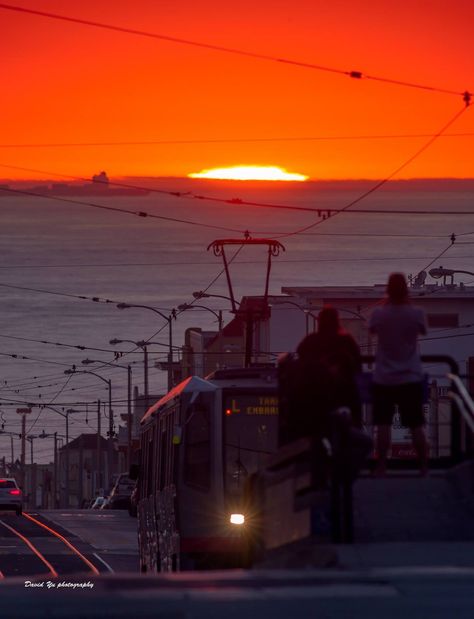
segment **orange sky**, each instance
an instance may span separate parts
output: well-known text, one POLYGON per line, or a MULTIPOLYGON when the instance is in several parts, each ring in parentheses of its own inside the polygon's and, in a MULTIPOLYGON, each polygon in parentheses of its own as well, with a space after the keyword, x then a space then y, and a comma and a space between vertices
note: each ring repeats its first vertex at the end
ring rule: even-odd
MULTIPOLYGON (((434 133, 463 106, 462 97, 421 91, 229 54, 0 10, 0 44, 3 88, 1 144, 282 137, 434 133)), ((472 45, 473 3, 469 0, 333 0, 242 0, 232 2, 211 0, 81 0, 80 4, 58 0, 24 0, 17 5, 275 56, 461 91, 474 91, 474 55, 472 45)), ((279 165, 314 178, 378 178, 386 176, 419 148, 427 138, 403 139, 96 147, 40 148, 0 148, 0 163, 87 177, 103 168, 111 175, 184 175, 206 168, 244 164, 279 165)), ((473 137, 443 137, 398 177, 474 177, 473 137)), ((474 133, 474 112, 470 108, 449 131, 474 133)), ((18 178, 42 176, 0 167, 0 178, 18 178)))

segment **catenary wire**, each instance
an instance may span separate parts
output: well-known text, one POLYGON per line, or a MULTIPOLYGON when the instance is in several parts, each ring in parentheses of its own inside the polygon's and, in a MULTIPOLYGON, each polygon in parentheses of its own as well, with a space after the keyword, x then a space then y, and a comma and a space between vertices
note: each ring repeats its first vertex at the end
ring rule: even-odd
MULTIPOLYGON (((350 214, 377 214, 400 215, 454 215, 458 216, 473 215, 474 211, 421 210, 383 209, 377 208, 350 210, 346 210, 357 203, 387 182, 416 157, 414 156, 389 176, 377 183, 351 203, 341 208, 323 207, 307 207, 285 204, 265 203, 235 198, 222 198, 204 195, 191 192, 170 191, 154 188, 150 188, 139 185, 109 181, 109 185, 130 189, 141 190, 146 190, 153 193, 165 194, 176 198, 234 205, 285 210, 301 212, 317 213, 319 218, 323 217, 321 223, 332 215, 343 213, 350 214)), ((58 201, 123 213, 144 218, 169 220, 185 224, 201 226, 241 234, 245 234, 248 230, 218 226, 196 222, 192 220, 175 219, 157 215, 144 211, 136 211, 105 206, 100 204, 32 191, 16 189, 0 186, 0 191, 58 201)), ((0 167, 34 171, 76 180, 90 180, 83 177, 69 175, 0 163, 0 167)), ((265 233, 275 235, 290 236, 296 233, 276 231, 265 233)), ((298 234, 306 233, 306 229, 302 229, 298 234)), ((427 143, 421 150, 428 148, 427 143)), ((308 229, 315 228, 313 224, 308 229)), ((421 149, 416 155, 420 155, 421 149)))
MULTIPOLYGON (((18 143, 0 144, 0 148, 8 149, 39 148, 68 148, 125 146, 172 145, 238 143, 294 142, 315 141, 351 141, 374 140, 411 139, 427 138, 433 135, 429 133, 416 133, 412 134, 383 134, 310 136, 264 137, 192 139, 172 139, 132 141, 86 142, 37 143, 18 143)), ((474 132, 459 132, 457 133, 445 133, 442 137, 474 137, 474 132)))
MULTIPOLYGON (((319 218, 323 217, 321 223, 334 214, 344 213, 355 214, 440 215, 473 215, 474 211, 395 210, 391 209, 360 209, 349 211, 347 209, 357 203, 393 178, 398 172, 406 166, 433 142, 435 138, 428 142, 413 156, 383 180, 379 181, 367 191, 348 205, 341 208, 309 207, 282 204, 276 204, 246 200, 239 198, 225 198, 203 195, 188 191, 173 191, 114 181, 109 181, 109 185, 130 189, 144 190, 154 193, 164 194, 177 198, 243 206, 278 209, 313 213, 317 213, 319 218)), ((158 219, 171 219, 164 216, 156 215, 143 211, 135 211, 104 206, 93 202, 87 202, 54 195, 0 186, 0 191, 30 195, 34 197, 53 199, 59 202, 65 202, 89 207, 121 212, 145 218, 158 219)), ((31 168, 27 168, 0 163, 0 167, 37 172, 70 179, 86 181, 91 180, 82 177, 31 168)), ((229 228, 180 219, 175 221, 186 224, 203 226, 240 234, 245 234, 249 229, 229 228)), ((291 236, 295 232, 286 232, 276 231, 274 235, 291 236)), ((441 137, 441 131, 435 137, 441 137)), ((307 230, 303 228, 299 235, 307 230)), ((467 108, 463 108, 462 112, 467 108)))
MULTIPOLYGON (((337 214, 348 211, 351 207, 360 202, 370 195, 374 193, 409 165, 425 151, 451 126, 462 116, 468 107, 468 105, 466 105, 450 118, 448 122, 443 125, 439 131, 435 134, 412 155, 383 179, 379 181, 368 190, 364 192, 355 199, 350 201, 347 205, 337 211, 337 214)), ((309 225, 297 229, 290 233, 279 235, 274 238, 284 238, 305 232, 323 223, 327 219, 319 219, 309 225)))
POLYGON ((156 33, 100 22, 54 13, 36 10, 9 4, 1 3, 0 9, 8 10, 67 22, 139 36, 156 39, 178 44, 191 46, 251 58, 336 74, 359 80, 366 79, 405 87, 446 94, 467 97, 472 96, 469 91, 459 91, 407 81, 366 74, 358 70, 344 70, 332 67, 254 52, 247 51, 240 49, 156 33))
MULTIPOLYGON (((158 215, 147 212, 102 205, 97 203, 83 200, 74 200, 69 198, 52 195, 46 195, 40 192, 9 188, 11 187, 0 186, 0 191, 6 192, 18 195, 22 195, 57 201, 82 206, 125 214, 145 218, 155 219, 190 225, 210 229, 232 232, 243 234, 245 230, 203 223, 192 220, 188 220, 158 215)), ((173 196, 173 192, 160 192, 161 193, 166 193, 173 196)), ((13 166, 6 166, 0 164, 1 167, 15 167, 13 166)), ((127 185, 122 184, 120 185, 126 187, 127 185)))

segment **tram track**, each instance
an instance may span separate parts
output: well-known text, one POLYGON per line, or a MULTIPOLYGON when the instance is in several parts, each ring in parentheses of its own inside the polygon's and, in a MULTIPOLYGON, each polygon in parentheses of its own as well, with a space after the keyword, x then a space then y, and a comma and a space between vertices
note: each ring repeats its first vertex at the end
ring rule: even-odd
POLYGON ((46 523, 31 514, 24 512, 22 516, 11 520, 2 516, 0 521, 0 580, 15 576, 40 577, 44 576, 53 577, 80 575, 98 575, 102 572, 85 555, 81 550, 64 535, 64 531, 60 532, 52 526, 50 522, 46 523), (5 541, 10 542, 6 545, 1 545, 5 541))

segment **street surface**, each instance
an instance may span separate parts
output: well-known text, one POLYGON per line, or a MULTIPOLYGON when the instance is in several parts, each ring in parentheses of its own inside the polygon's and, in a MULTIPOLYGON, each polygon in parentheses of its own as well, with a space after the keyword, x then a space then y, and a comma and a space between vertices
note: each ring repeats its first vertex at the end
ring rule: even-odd
POLYGON ((24 517, 0 514, 0 521, 20 530, 38 547, 59 574, 54 578, 34 553, 6 527, 0 524, 0 567, 5 577, 0 583, 1 617, 21 619, 77 619, 108 616, 118 619, 138 616, 142 619, 240 619, 255 617, 259 619, 344 619, 472 619, 474 615, 474 531, 471 505, 458 493, 441 470, 424 479, 409 473, 390 474, 386 479, 361 478, 354 486, 356 544, 328 547, 308 544, 297 566, 294 552, 286 554, 294 569, 281 562, 278 569, 235 570, 212 572, 189 572, 143 576, 137 573, 136 520, 121 511, 61 510, 43 512, 38 516, 70 541, 98 569, 99 575, 93 573, 57 539, 24 517), (322 552, 330 552, 335 559, 329 569, 315 569, 322 552), (26 585, 27 574, 36 575, 29 578, 36 586, 26 585))
POLYGON ((6 579, 14 576, 26 578, 41 575, 56 575, 94 574, 94 567, 98 573, 132 572, 137 570, 138 562, 137 549, 136 518, 130 518, 126 511, 118 510, 52 510, 47 512, 25 512, 23 516, 18 517, 12 512, 0 512, 0 573, 6 579))

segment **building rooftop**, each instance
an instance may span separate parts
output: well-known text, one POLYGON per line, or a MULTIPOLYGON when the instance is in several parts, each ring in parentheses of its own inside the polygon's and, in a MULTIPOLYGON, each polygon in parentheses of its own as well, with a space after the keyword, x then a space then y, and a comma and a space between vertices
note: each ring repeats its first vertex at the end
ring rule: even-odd
MULTIPOLYGON (((371 286, 312 286, 282 287, 282 293, 294 297, 304 297, 309 298, 313 297, 325 299, 379 299, 384 297, 385 293, 386 284, 376 284, 371 286)), ((451 285, 430 284, 417 287, 409 287, 410 298, 417 299, 417 298, 450 299, 455 298, 460 300, 464 299, 469 300, 474 299, 474 286, 466 286, 462 284, 456 285, 451 285)), ((283 297, 274 297, 274 301, 277 302, 283 297)))

